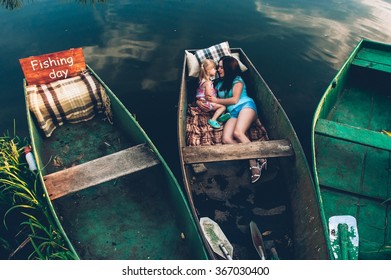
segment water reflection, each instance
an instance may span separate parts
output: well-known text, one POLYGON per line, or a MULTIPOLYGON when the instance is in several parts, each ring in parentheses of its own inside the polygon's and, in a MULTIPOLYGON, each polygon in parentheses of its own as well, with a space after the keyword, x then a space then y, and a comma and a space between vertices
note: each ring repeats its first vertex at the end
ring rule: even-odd
POLYGON ((105 0, 75 0, 76 3, 85 4, 91 4, 104 3, 108 1, 105 0))
POLYGON ((72 47, 82 47, 88 64, 96 71, 121 99, 128 108, 137 115, 139 121, 164 154, 172 154, 173 162, 177 164, 176 133, 176 108, 184 49, 205 47, 227 40, 232 47, 242 47, 281 102, 304 145, 308 147, 310 125, 314 110, 326 86, 361 37, 391 43, 391 2, 387 0, 255 0, 249 1, 227 0, 149 0, 123 0, 119 1, 87 0, 0 0, 0 21, 3 27, 0 31, 0 43, 3 53, 1 58, 0 81, 2 88, 0 95, 0 133, 6 129, 12 129, 14 117, 18 128, 25 127, 24 104, 21 82, 23 76, 18 62, 19 58, 68 49, 72 47), (156 125, 156 115, 149 112, 158 112, 160 119, 165 119, 165 127, 156 125))
POLYGON ((336 0, 330 1, 313 3, 304 1, 295 1, 288 4, 283 1, 279 3, 284 6, 277 6, 273 3, 267 1, 257 0, 255 2, 256 10, 264 16, 273 20, 275 35, 280 37, 287 36, 292 32, 297 33, 302 37, 311 37, 311 48, 303 48, 306 52, 302 54, 302 59, 309 61, 315 61, 322 60, 330 62, 334 69, 338 69, 342 60, 350 53, 353 47, 360 39, 360 37, 381 41, 390 41, 391 37, 391 4, 381 0, 371 0, 349 1, 336 0))
MULTIPOLYGON (((24 1, 20 0, 0 0, 0 6, 8 10, 12 10, 23 7, 22 6, 24 1)), ((85 4, 83 5, 89 4, 104 3, 107 1, 105 0, 75 0, 76 3, 85 4)), ((33 2, 33 0, 28 0, 24 2, 33 2)))
POLYGON ((20 8, 22 5, 22 1, 18 0, 1 0, 0 2, 0 6, 1 6, 6 9, 11 10, 18 8, 20 8))
POLYGON ((120 63, 123 59, 132 59, 145 62, 150 60, 152 52, 156 49, 156 43, 152 41, 139 38, 140 34, 151 32, 145 25, 141 24, 122 22, 115 22, 111 25, 115 25, 115 29, 111 26, 104 29, 101 36, 105 43, 104 46, 86 46, 82 48, 85 55, 94 61, 95 68, 102 69, 109 64, 107 63, 114 64, 120 63))
MULTIPOLYGON (((148 35, 154 33, 149 28, 147 24, 135 22, 131 19, 123 19, 119 11, 114 7, 107 9, 103 15, 96 13, 94 15, 96 21, 102 23, 102 28, 100 38, 104 43, 100 45, 86 46, 83 47, 84 54, 92 63, 93 68, 97 71, 110 67, 110 75, 113 77, 119 77, 125 71, 127 71, 128 63, 131 62, 133 68, 137 67, 142 68, 147 62, 151 61, 154 53, 158 46, 154 36, 148 35)), ((155 89, 157 82, 150 78, 143 77, 140 81, 140 86, 142 90, 151 90, 155 89)))

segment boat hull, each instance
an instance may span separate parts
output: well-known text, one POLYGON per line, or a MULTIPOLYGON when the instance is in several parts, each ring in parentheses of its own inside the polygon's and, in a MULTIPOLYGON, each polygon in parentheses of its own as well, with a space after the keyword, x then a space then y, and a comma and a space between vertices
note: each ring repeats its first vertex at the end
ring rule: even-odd
MULTIPOLYGON (((187 108, 194 98, 197 82, 187 76, 186 55, 184 60, 178 112, 178 127, 179 149, 183 179, 194 216, 198 219, 203 216, 208 216, 217 221, 234 247, 234 259, 260 259, 252 243, 249 225, 251 221, 256 222, 265 237, 266 241, 273 240, 280 244, 278 254, 283 259, 328 259, 329 257, 315 189, 310 170, 300 143, 292 125, 278 101, 251 62, 241 49, 231 49, 231 52, 239 53, 240 60, 249 69, 243 74, 250 96, 256 101, 259 119, 265 127, 271 140, 285 139, 290 141, 295 156, 270 158, 268 162, 268 171, 263 171, 260 183, 251 185, 248 160, 235 160, 203 163, 207 169, 207 173, 195 174, 191 164, 187 164, 184 153, 186 146, 186 120, 187 108)), ((217 257, 213 252, 209 250, 210 257, 217 257)))
MULTIPOLYGON (((359 245, 358 259, 391 259, 391 229, 388 223, 390 216, 390 199, 391 183, 390 178, 391 138, 381 132, 391 130, 391 92, 389 86, 391 75, 391 46, 367 40, 362 40, 353 51, 326 90, 316 110, 313 121, 312 134, 312 152, 315 178, 315 182, 321 197, 320 202, 323 210, 325 229, 327 229, 329 219, 334 216, 349 215, 355 218, 357 222, 359 245)), ((329 249, 333 252, 333 247, 331 243, 329 249)))
POLYGON ((114 125, 106 121, 99 114, 90 121, 76 124, 66 124, 55 129, 50 138, 45 138, 37 126, 33 116, 27 108, 27 113, 31 142, 39 171, 39 177, 52 214, 68 243, 68 247, 81 259, 207 259, 207 254, 184 195, 179 184, 165 161, 140 125, 103 81, 87 66, 97 80, 103 85, 110 100, 114 125), (46 179, 53 173, 78 164, 88 164, 92 161, 139 144, 144 144, 160 164, 134 173, 109 180, 100 184, 65 194, 55 199, 51 199, 46 179))

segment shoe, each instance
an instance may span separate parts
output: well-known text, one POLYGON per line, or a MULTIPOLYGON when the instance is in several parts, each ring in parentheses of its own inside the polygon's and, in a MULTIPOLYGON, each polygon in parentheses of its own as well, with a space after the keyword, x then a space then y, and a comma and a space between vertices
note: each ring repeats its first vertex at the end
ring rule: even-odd
POLYGON ((208 124, 212 126, 212 127, 216 129, 221 128, 220 124, 215 120, 209 119, 208 122, 208 124))
POLYGON ((251 177, 251 183, 255 183, 256 182, 260 179, 262 171, 262 169, 267 169, 267 160, 265 159, 264 158, 262 163, 259 162, 262 161, 258 159, 255 166, 250 166, 250 170, 252 173, 252 169, 257 169, 259 170, 259 174, 252 174, 251 177))
POLYGON ((223 123, 227 121, 227 120, 231 118, 231 117, 230 113, 227 113, 223 114, 216 120, 223 123))

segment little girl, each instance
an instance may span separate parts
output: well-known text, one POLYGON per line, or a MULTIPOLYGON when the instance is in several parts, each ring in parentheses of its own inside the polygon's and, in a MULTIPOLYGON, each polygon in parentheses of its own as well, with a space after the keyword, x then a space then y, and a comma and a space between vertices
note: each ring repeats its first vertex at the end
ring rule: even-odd
POLYGON ((211 95, 216 96, 216 91, 213 86, 213 82, 211 81, 211 77, 214 77, 216 73, 216 65, 214 61, 210 59, 204 59, 201 64, 201 68, 199 76, 199 84, 196 96, 198 105, 203 111, 207 112, 214 111, 212 118, 208 120, 209 125, 217 129, 221 127, 217 119, 222 122, 226 121, 230 117, 229 113, 223 114, 227 108, 223 105, 219 104, 210 102, 206 100, 206 96, 211 95))

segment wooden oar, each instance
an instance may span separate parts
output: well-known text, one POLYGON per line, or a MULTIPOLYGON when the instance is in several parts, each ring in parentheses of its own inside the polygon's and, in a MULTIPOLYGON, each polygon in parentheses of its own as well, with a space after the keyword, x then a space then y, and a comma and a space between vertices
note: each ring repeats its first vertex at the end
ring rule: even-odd
POLYGON ((266 250, 266 254, 267 256, 269 252, 270 254, 270 259, 273 260, 279 260, 279 257, 273 240, 268 240, 264 242, 264 243, 266 250))
POLYGON ((214 221, 207 217, 201 217, 200 220, 200 224, 203 232, 208 242, 212 249, 215 253, 223 258, 227 259, 232 260, 233 252, 233 247, 226 237, 218 224, 214 221))
POLYGON ((335 259, 342 260, 358 260, 359 244, 359 240, 357 224, 356 218, 352 216, 348 215, 342 215, 340 216, 333 216, 329 218, 329 235, 331 246, 333 253, 335 259))
POLYGON ((251 221, 250 224, 251 237, 252 237, 253 244, 255 248, 262 260, 265 260, 266 258, 266 251, 263 240, 262 235, 257 226, 255 222, 251 221))

